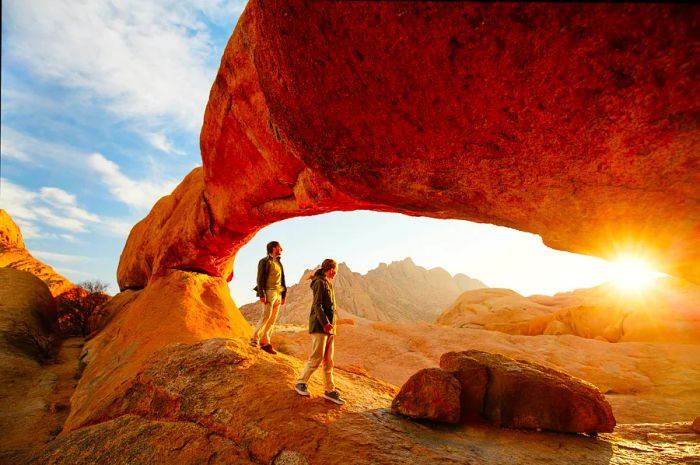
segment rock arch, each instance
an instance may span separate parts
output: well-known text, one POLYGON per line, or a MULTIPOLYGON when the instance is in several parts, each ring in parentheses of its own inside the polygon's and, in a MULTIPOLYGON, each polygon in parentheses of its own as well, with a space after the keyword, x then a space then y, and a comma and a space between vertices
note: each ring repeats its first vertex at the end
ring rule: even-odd
POLYGON ((697 84, 700 10, 692 5, 366 2, 290 2, 279 0, 252 0, 242 15, 226 49, 209 98, 200 139, 203 166, 192 171, 172 193, 158 201, 148 216, 133 228, 120 259, 117 278, 121 289, 144 289, 113 300, 114 319, 88 344, 87 367, 75 395, 65 432, 120 415, 124 393, 138 393, 139 379, 152 353, 176 342, 189 343, 217 337, 248 336, 249 327, 234 306, 223 278, 230 276, 235 254, 259 228, 286 218, 342 210, 366 209, 492 223, 538 234, 553 248, 603 256, 614 253, 616 247, 639 247, 666 271, 700 283, 700 88, 697 84))
POLYGON ((338 210, 368 209, 492 223, 539 234, 549 247, 606 257, 620 248, 637 248, 652 257, 664 271, 700 282, 700 234, 700 88, 697 84, 700 13, 696 7, 675 5, 441 4, 403 3, 286 2, 250 1, 231 37, 212 88, 201 134, 203 168, 194 170, 171 195, 158 202, 149 216, 134 228, 121 258, 118 275, 120 288, 143 288, 151 277, 172 268, 201 271, 214 276, 228 276, 236 252, 259 228, 281 219, 338 210))

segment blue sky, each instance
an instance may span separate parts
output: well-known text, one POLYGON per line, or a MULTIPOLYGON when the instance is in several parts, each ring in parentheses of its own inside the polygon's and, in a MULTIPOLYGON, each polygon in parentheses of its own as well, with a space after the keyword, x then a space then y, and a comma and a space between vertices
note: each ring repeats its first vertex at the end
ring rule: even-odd
MULTIPOLYGON (((1 161, 0 204, 20 226, 30 252, 75 282, 96 278, 111 284, 111 293, 117 291, 115 274, 118 260, 130 228, 146 215, 157 199, 170 192, 191 169, 201 164, 198 140, 204 109, 224 48, 245 2, 137 0, 106 1, 6 0, 2 2, 2 28, 1 161)), ((330 256, 363 273, 379 264, 411 256, 417 264, 429 268, 441 266, 453 274, 461 272, 495 287, 508 287, 525 294, 558 292, 597 284, 607 278, 606 261, 547 249, 536 236, 489 225, 367 212, 353 212, 292 219, 266 227, 238 255, 231 289, 239 305, 252 300, 256 264, 269 240, 282 241, 288 280, 295 283, 304 271, 330 256)))

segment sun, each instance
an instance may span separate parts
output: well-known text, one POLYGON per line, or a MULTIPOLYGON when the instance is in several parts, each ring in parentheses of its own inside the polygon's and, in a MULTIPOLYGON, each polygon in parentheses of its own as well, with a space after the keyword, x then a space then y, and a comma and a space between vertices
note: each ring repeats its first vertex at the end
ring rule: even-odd
POLYGON ((655 271, 651 269, 648 263, 641 259, 635 258, 621 258, 611 264, 611 267, 609 280, 617 287, 625 291, 640 291, 647 287, 651 282, 664 274, 655 271))

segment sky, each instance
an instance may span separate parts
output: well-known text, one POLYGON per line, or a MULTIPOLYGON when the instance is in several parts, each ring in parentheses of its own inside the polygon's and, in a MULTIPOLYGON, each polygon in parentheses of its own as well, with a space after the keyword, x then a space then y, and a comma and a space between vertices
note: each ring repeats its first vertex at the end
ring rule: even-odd
MULTIPOLYGON (((195 0, 185 1, 143 0, 3 0, 2 5, 2 44, 0 204, 21 228, 29 252, 75 283, 95 278, 110 284, 109 292, 118 293, 115 268, 131 227, 145 216, 159 197, 170 193, 189 171, 200 164, 199 133, 207 100, 225 46, 245 5, 243 1, 195 0)), ((236 256, 231 292, 238 305, 255 300, 253 290, 257 262, 265 253, 265 244, 272 239, 282 242, 287 281, 297 283, 304 270, 317 265, 329 256, 363 274, 383 263, 411 257, 416 264, 427 268, 442 267, 452 274, 464 273, 493 287, 508 287, 524 295, 548 294, 596 285, 610 278, 611 266, 604 260, 548 249, 537 236, 491 225, 362 211, 337 213, 282 221, 264 228, 236 256)))

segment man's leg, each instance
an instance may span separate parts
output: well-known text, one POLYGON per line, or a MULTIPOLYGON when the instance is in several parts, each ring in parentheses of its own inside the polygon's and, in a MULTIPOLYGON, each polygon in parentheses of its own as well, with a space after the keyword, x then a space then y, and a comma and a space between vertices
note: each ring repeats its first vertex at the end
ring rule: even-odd
POLYGON ((263 309, 262 315, 251 336, 251 342, 257 344, 260 338, 261 333, 265 333, 262 330, 268 320, 269 320, 272 307, 269 300, 268 300, 263 309))
POLYGON ((272 331, 276 321, 281 303, 281 294, 277 292, 267 291, 268 299, 268 308, 269 306, 268 317, 260 331, 260 345, 262 346, 270 344, 272 331))

